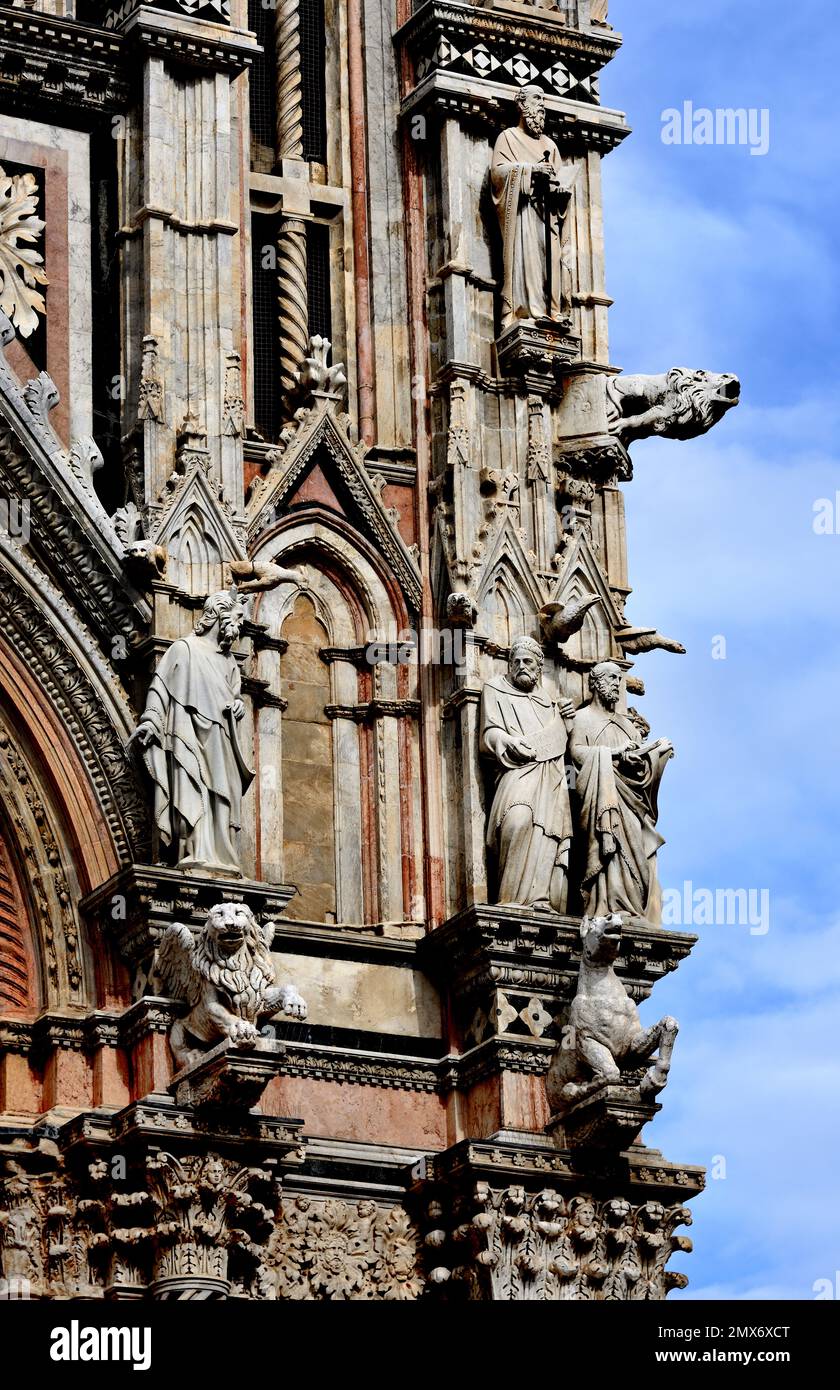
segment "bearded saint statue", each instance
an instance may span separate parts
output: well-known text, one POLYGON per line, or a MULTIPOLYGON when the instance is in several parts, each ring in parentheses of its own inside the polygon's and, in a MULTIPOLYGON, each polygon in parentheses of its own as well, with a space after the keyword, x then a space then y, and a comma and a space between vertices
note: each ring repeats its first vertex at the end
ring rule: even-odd
POLYGON ((661 899, 655 857, 664 840, 657 830, 659 785, 667 762, 673 755, 673 747, 665 738, 645 743, 638 722, 617 711, 622 682, 622 670, 610 661, 595 665, 588 676, 592 699, 575 714, 569 737, 570 754, 577 771, 576 785, 580 829, 586 844, 586 863, 582 885, 586 914, 593 918, 621 912, 646 925, 661 925, 661 899))
POLYGON ((246 605, 235 588, 210 595, 193 633, 172 643, 161 659, 150 686, 146 706, 134 735, 143 750, 144 761, 154 785, 154 817, 163 845, 176 844, 179 869, 214 869, 241 877, 236 839, 241 823, 241 802, 255 775, 246 765, 237 738, 236 725, 244 717, 239 667, 231 649, 240 636, 246 616, 246 605))
POLYGON ((565 912, 568 884, 568 864, 572 825, 565 759, 568 731, 575 710, 570 701, 556 702, 540 689, 544 658, 539 643, 524 635, 512 641, 507 674, 487 682, 482 691, 479 750, 497 764, 498 780, 488 819, 486 841, 498 865, 497 902, 501 905, 537 906, 565 912))
POLYGON ((544 133, 545 117, 544 95, 539 88, 527 87, 517 95, 520 123, 499 135, 492 154, 491 183, 493 198, 499 217, 503 246, 502 324, 503 330, 519 320, 563 319, 563 282, 562 235, 564 215, 571 195, 571 179, 554 141, 544 133), (547 240, 550 246, 550 256, 546 255, 547 240))

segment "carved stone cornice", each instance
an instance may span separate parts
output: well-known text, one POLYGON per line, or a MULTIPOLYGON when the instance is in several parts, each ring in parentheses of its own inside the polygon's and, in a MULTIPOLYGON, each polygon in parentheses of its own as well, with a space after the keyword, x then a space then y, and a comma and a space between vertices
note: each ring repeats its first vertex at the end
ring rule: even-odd
MULTIPOLYGON (((433 978, 444 978, 453 994, 467 997, 479 988, 513 986, 520 976, 526 984, 539 982, 532 972, 538 972, 564 1002, 571 999, 577 980, 580 958, 580 920, 537 909, 474 904, 429 933, 418 947, 418 957, 433 978)), ((678 967, 697 941, 696 935, 657 928, 628 925, 624 930, 621 954, 614 968, 636 1002, 647 998, 657 980, 678 967)))
POLYGON ((420 702, 412 699, 390 700, 378 698, 365 703, 350 705, 328 705, 324 707, 326 716, 331 719, 345 718, 360 724, 372 722, 384 718, 419 718, 420 710, 420 702))
POLYGON ((439 1093, 449 1089, 445 1068, 440 1061, 399 1055, 286 1041, 284 1055, 279 1063, 280 1074, 347 1084, 370 1086, 385 1089, 439 1093))
POLYGON ((409 119, 418 112, 454 113, 484 125, 498 127, 516 92, 526 85, 541 86, 547 97, 547 130, 562 147, 595 148, 607 153, 629 133, 622 113, 599 107, 598 74, 622 43, 617 35, 598 30, 578 31, 559 24, 551 12, 533 8, 518 13, 497 11, 445 0, 427 0, 394 36, 399 49, 408 57, 413 76, 403 93, 402 116, 409 119))
POLYGON ((26 101, 38 105, 69 107, 93 114, 118 110, 127 106, 129 97, 129 76, 123 65, 123 44, 120 37, 94 26, 27 9, 3 5, 0 9, 0 100, 5 92, 11 94, 16 102, 26 101))
POLYGON ((173 921, 200 926, 211 906, 226 901, 245 902, 256 916, 269 919, 281 914, 295 891, 292 887, 207 874, 187 873, 157 865, 132 864, 103 884, 80 903, 80 910, 116 943, 124 960, 137 970, 149 964, 161 932, 173 921))
MULTIPOLYGON (((506 55, 518 53, 540 55, 547 70, 553 63, 566 66, 567 78, 557 72, 551 79, 533 83, 564 95, 577 77, 583 82, 606 66, 621 46, 622 39, 616 33, 597 30, 577 30, 561 23, 550 11, 532 8, 527 12, 501 12, 451 0, 429 0, 420 5, 395 35, 395 42, 410 49, 416 55, 432 54, 430 62, 440 64, 446 61, 447 53, 438 54, 439 39, 445 38, 463 54, 481 42, 491 54, 490 62, 480 57, 463 65, 466 71, 482 76, 488 71, 496 74, 499 82, 524 84, 530 79, 523 73, 515 76, 505 67, 500 75, 491 62, 495 44, 506 55)), ((585 99, 595 100, 589 88, 584 85, 585 99)))
POLYGON ((106 19, 107 28, 124 36, 126 49, 132 55, 137 48, 187 65, 238 74, 248 68, 259 50, 255 37, 250 31, 231 27, 229 0, 148 0, 124 0, 124 4, 111 8, 106 19))
POLYGON ((500 371, 504 375, 511 375, 521 379, 529 391, 539 396, 549 393, 557 384, 556 378, 580 355, 580 339, 571 332, 571 321, 565 320, 549 327, 527 322, 517 322, 506 328, 496 343, 500 371))

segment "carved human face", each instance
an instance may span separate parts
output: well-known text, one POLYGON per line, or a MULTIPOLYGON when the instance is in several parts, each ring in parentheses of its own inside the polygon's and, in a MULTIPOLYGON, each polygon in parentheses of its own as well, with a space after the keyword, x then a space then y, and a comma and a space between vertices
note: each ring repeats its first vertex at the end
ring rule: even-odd
POLYGON ((621 671, 617 668, 609 667, 599 672, 593 677, 592 686, 593 693, 605 707, 611 710, 615 709, 621 692, 621 671))
POLYGON ((226 651, 240 638, 246 615, 244 606, 238 603, 231 603, 230 607, 220 611, 219 618, 218 640, 221 648, 226 651))
POLYGON ((214 908, 210 915, 210 925, 216 939, 220 953, 225 956, 233 955, 241 948, 244 942, 253 917, 245 904, 225 903, 214 908))
POLYGON ((540 660, 536 653, 525 647, 515 647, 511 653, 509 664, 509 676, 512 683, 520 689, 526 691, 531 691, 540 683, 542 668, 540 660))
POLYGON ((526 130, 531 135, 537 137, 543 133, 545 122, 545 106, 542 96, 535 94, 531 94, 525 100, 522 107, 522 120, 526 130))

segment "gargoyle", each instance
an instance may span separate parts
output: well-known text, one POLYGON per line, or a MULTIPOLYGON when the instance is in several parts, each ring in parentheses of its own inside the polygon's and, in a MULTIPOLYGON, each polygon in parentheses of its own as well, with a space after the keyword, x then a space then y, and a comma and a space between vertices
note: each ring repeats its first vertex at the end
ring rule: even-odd
POLYGON ((607 414, 610 431, 619 437, 625 446, 636 440, 656 435, 681 440, 687 440, 705 434, 740 400, 740 383, 737 376, 676 367, 661 375, 620 375, 607 381, 607 414))
POLYGON ((569 1029, 555 1051, 546 1078, 546 1094, 553 1116, 561 1116, 604 1083, 619 1083, 660 1050, 639 1086, 642 1096, 653 1096, 666 1085, 674 1042, 678 1032, 678 1022, 668 1015, 650 1029, 644 1029, 636 1007, 613 969, 621 945, 622 919, 617 913, 609 917, 583 918, 581 932, 583 946, 577 990, 569 1012, 569 1029))
POLYGON ((204 925, 196 930, 175 922, 165 930, 158 947, 154 969, 174 998, 187 1001, 191 1010, 185 1018, 176 1020, 170 1032, 170 1046, 179 1068, 186 1068, 199 1062, 205 1050, 226 1038, 239 1048, 253 1047, 259 1036, 258 1021, 279 1011, 294 1019, 305 1019, 308 1007, 293 985, 278 985, 271 946, 276 928, 273 922, 260 927, 246 903, 220 903, 209 910, 204 925))

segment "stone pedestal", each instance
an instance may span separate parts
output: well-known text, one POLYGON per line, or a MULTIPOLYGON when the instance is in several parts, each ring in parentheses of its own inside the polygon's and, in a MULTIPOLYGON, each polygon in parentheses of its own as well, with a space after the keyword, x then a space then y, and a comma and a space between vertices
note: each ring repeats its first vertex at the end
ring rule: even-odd
POLYGON ((524 380, 530 390, 543 391, 551 389, 564 368, 580 355, 580 339, 573 334, 571 319, 562 320, 522 321, 513 324, 503 331, 496 344, 501 375, 518 377, 524 380))
POLYGON ((578 1155, 620 1151, 640 1134, 643 1127, 662 1107, 652 1099, 642 1095, 638 1085, 618 1084, 601 1084, 570 1108, 562 1117, 552 1116, 546 1127, 546 1134, 561 1147, 566 1146, 578 1155))
POLYGON ((204 1112, 248 1111, 257 1105, 268 1084, 278 1073, 279 1063, 285 1052, 284 1044, 267 1038, 259 1041, 252 1049, 237 1048, 226 1040, 209 1051, 201 1062, 176 1073, 168 1088, 178 1106, 204 1112))

